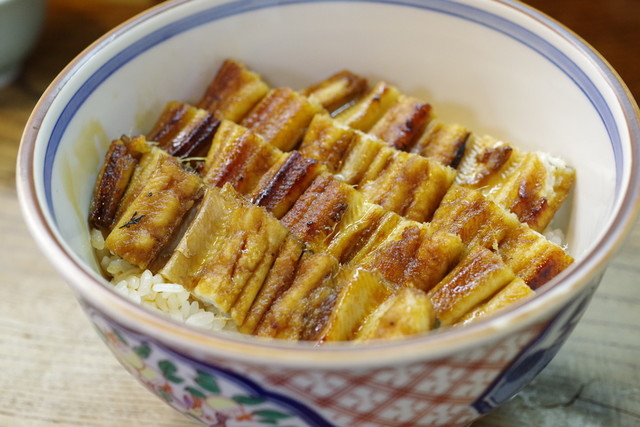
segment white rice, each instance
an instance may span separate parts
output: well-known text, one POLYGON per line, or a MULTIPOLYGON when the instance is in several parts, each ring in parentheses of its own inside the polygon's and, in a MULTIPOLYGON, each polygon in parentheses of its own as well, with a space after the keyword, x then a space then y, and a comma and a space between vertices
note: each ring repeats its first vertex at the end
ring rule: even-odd
POLYGON ((557 176, 562 173, 565 173, 569 168, 565 161, 548 153, 542 152, 537 152, 535 153, 543 164, 547 171, 544 190, 545 194, 552 194, 555 192, 555 188, 557 184, 557 176))
POLYGON ((127 298, 149 309, 160 312, 178 321, 197 327, 209 330, 233 329, 230 318, 212 307, 206 306, 193 298, 188 290, 180 284, 167 282, 160 274, 154 274, 149 270, 142 270, 108 251, 105 247, 104 238, 99 230, 91 230, 91 243, 95 250, 103 270, 111 278, 110 282, 115 290, 127 298))
POLYGON ((542 233, 546 239, 555 244, 563 248, 567 252, 568 248, 565 242, 565 235, 563 231, 559 228, 549 228, 542 233))

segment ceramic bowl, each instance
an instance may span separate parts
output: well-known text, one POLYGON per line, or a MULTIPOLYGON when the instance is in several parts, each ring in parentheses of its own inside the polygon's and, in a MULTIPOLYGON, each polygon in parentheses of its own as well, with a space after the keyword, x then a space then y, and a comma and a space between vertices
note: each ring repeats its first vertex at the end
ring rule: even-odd
POLYGON ((45 0, 0 0, 0 87, 7 85, 17 77, 23 62, 35 44, 44 20, 45 0))
POLYGON ((637 106, 618 76, 596 52, 558 23, 520 3, 504 0, 367 0, 201 1, 167 2, 127 22, 89 47, 60 74, 38 103, 24 134, 18 161, 18 189, 25 219, 45 255, 67 280, 97 330, 124 366, 158 396, 180 411, 207 424, 260 425, 466 425, 511 398, 535 377, 557 352, 582 315, 605 268, 631 226, 638 209, 640 137, 637 106), (116 294, 99 273, 90 245, 86 218, 94 180, 109 141, 123 134, 146 133, 168 100, 196 101, 223 60, 230 57, 242 60, 276 86, 302 88, 345 67, 374 80, 387 79, 404 91, 431 102, 442 119, 463 123, 476 132, 503 138, 526 150, 541 150, 560 156, 577 169, 577 184, 563 213, 567 245, 577 262, 539 290, 537 297, 469 326, 404 340, 355 346, 348 344, 317 346, 200 331, 147 311, 116 294))

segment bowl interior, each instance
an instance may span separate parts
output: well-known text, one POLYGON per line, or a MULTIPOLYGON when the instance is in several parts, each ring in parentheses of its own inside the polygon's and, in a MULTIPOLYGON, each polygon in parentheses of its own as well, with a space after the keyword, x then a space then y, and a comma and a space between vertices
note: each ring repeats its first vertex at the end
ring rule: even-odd
POLYGON ((490 134, 526 150, 541 150, 561 157, 577 169, 577 186, 557 222, 565 231, 569 251, 578 259, 593 250, 602 238, 622 200, 631 168, 630 133, 624 109, 619 105, 619 96, 596 56, 585 51, 564 29, 517 4, 498 2, 423 0, 398 2, 376 1, 288 1, 282 2, 181 2, 162 6, 152 13, 120 28, 80 57, 51 89, 50 104, 37 133, 34 164, 36 193, 55 234, 77 260, 97 270, 90 244, 86 219, 94 181, 109 142, 123 134, 147 133, 168 100, 197 101, 225 57, 237 58, 262 75, 271 86, 288 86, 298 90, 344 68, 368 77, 372 83, 383 79, 432 104, 437 115, 446 121, 464 124, 477 134, 490 134), (544 20, 535 21, 530 14, 544 20))

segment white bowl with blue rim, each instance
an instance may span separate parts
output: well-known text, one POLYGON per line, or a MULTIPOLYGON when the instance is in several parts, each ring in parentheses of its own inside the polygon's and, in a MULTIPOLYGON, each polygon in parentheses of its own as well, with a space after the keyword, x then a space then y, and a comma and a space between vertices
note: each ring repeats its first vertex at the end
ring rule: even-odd
POLYGON ((68 281, 92 322, 123 365, 158 396, 187 415, 210 424, 225 418, 241 425, 465 425, 500 405, 524 387, 553 357, 580 318, 604 270, 631 227, 639 207, 640 126, 637 106, 623 83, 602 57, 560 24, 518 2, 503 0, 352 0, 216 1, 170 1, 130 20, 96 42, 69 64, 42 97, 25 130, 18 160, 17 185, 25 219, 44 254, 68 281), (89 243, 87 215, 93 184, 109 142, 123 134, 147 133, 168 100, 197 101, 223 60, 230 57, 246 62, 273 86, 305 87, 345 67, 374 81, 384 79, 431 103, 441 118, 508 141, 525 150, 540 150, 562 157, 577 170, 577 184, 558 223, 565 230, 568 249, 577 262, 539 290, 536 297, 476 324, 400 341, 362 345, 343 344, 320 346, 201 331, 148 311, 118 295, 100 274, 89 243))

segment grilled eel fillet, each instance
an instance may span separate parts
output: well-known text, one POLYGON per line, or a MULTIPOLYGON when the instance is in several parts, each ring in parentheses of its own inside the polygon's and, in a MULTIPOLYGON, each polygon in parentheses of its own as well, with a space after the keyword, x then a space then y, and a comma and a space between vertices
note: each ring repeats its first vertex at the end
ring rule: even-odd
MULTIPOLYGON (((460 125, 443 123, 436 118, 430 106, 403 94, 395 87, 385 82, 380 82, 366 92, 366 80, 344 71, 297 93, 287 89, 275 89, 244 117, 242 123, 259 133, 264 132, 268 140, 286 151, 297 146, 300 136, 308 125, 313 112, 319 112, 318 104, 332 112, 338 122, 373 135, 393 147, 421 155, 455 168, 460 164, 457 182, 472 188, 481 188, 485 195, 517 215, 519 219, 538 231, 544 230, 566 197, 575 179, 575 171, 556 158, 540 153, 520 153, 509 144, 496 142, 487 137, 470 136, 470 132, 460 125), (338 107, 340 100, 345 103, 338 107)), ((211 96, 214 87, 220 87, 219 96, 237 98, 245 91, 250 92, 253 85, 252 81, 244 87, 242 75, 258 76, 243 64, 229 60, 238 71, 230 75, 226 71, 230 66, 225 62, 207 92, 211 96), (235 88, 236 92, 225 91, 227 85, 235 88), (218 81, 227 82, 225 86, 214 83, 218 81), (232 85, 227 80, 234 80, 232 85)), ((326 159, 332 163, 337 159, 326 159)))
POLYGON ((237 324, 241 324, 274 261, 278 250, 288 233, 286 228, 264 210, 239 197, 233 197, 221 191, 221 197, 215 197, 215 187, 209 187, 208 193, 204 198, 195 218, 161 273, 170 280, 184 284, 198 299, 212 304, 224 312, 229 313, 237 324))
MULTIPOLYGON (((184 169, 178 160, 153 146, 139 165, 138 175, 147 177, 145 185, 136 190, 139 180, 131 181, 130 191, 136 193, 129 205, 125 207, 122 222, 107 235, 106 244, 108 249, 141 268, 151 267, 178 227, 180 220, 198 199, 203 187, 208 189, 187 229, 160 272, 169 279, 184 284, 198 298, 228 312, 236 323, 247 331, 250 327, 262 335, 321 340, 352 339, 361 320, 391 293, 391 286, 376 274, 362 272, 356 267, 350 267, 351 274, 342 273, 338 261, 330 254, 311 251, 264 209, 248 202, 237 194, 229 182, 215 198, 216 187, 207 185, 195 174, 184 169), (305 324, 292 323, 293 307, 300 311, 299 297, 308 298, 309 313, 304 312, 305 324), (325 274, 317 266, 328 266, 337 276, 317 283, 325 274), (294 274, 286 273, 289 259, 295 262, 294 274), (274 285, 281 287, 276 294, 270 291, 274 285), (316 290, 318 283, 326 284, 316 290), (283 273, 289 280, 283 280, 283 273)), ((351 196, 357 198, 357 193, 347 185, 327 176, 351 196)))
POLYGON ((465 127, 455 124, 447 124, 437 119, 430 104, 424 103, 417 99, 403 94, 395 86, 383 81, 377 84, 354 103, 334 116, 336 121, 351 128, 368 133, 383 141, 390 146, 405 151, 411 152, 434 159, 447 166, 456 168, 464 153, 466 141, 470 133, 465 127))
MULTIPOLYGON (((455 177, 455 171, 432 160, 414 154, 398 151, 367 135, 347 128, 341 130, 355 139, 340 169, 332 170, 318 160, 318 154, 305 149, 304 143, 300 151, 282 152, 248 129, 228 121, 223 121, 214 137, 202 169, 207 183, 217 185, 230 182, 236 190, 250 198, 254 203, 266 207, 279 218, 283 216, 312 180, 322 172, 329 170, 350 184, 357 187, 367 200, 410 219, 420 221, 429 220, 455 177)), ((332 119, 326 116, 315 116, 309 131, 322 127, 314 124, 329 120, 331 129, 332 119)))
POLYGON ((326 79, 310 86, 301 91, 302 95, 321 105, 327 111, 332 114, 337 113, 348 105, 362 96, 368 90, 368 83, 366 79, 347 70, 343 70, 326 79))
POLYGON ((472 323, 484 317, 492 314, 516 302, 532 296, 534 292, 530 287, 525 284, 523 280, 519 278, 515 278, 500 291, 492 297, 472 310, 466 313, 458 322, 464 324, 472 323))
POLYGON ((211 112, 176 101, 167 104, 162 114, 147 136, 147 140, 156 142, 159 147, 171 155, 179 157, 202 156, 207 150, 212 136, 216 131, 220 121, 211 112))
MULTIPOLYGON (((287 175, 282 175, 285 176, 287 175)), ((295 197, 294 196, 294 198, 295 198, 295 197)), ((292 199, 293 199, 293 198, 292 197, 292 199)))
MULTIPOLYGON (((292 304, 300 297, 299 292, 312 289, 307 281, 303 281, 299 290, 281 301, 282 290, 273 287, 286 282, 281 277, 268 279, 272 266, 280 266, 273 272, 287 272, 286 264, 302 258, 301 246, 289 243, 288 231, 306 247, 313 250, 327 262, 321 263, 315 258, 313 264, 338 265, 340 260, 347 261, 346 268, 375 270, 385 283, 427 291, 434 288, 451 267, 462 268, 468 256, 458 263, 463 247, 461 238, 426 225, 406 220, 375 205, 365 202, 356 190, 326 173, 318 175, 283 217, 281 224, 263 210, 243 200, 234 204, 220 202, 210 203, 203 201, 190 227, 197 231, 187 231, 162 272, 167 278, 186 284, 200 300, 212 302, 221 309, 229 312, 241 329, 264 335, 286 337, 310 337, 309 327, 287 326, 282 333, 283 312, 291 315, 292 304), (202 236, 208 236, 209 241, 204 243, 202 236), (282 259, 280 245, 285 248, 282 259), (197 277, 197 283, 189 282, 197 277)), ((327 304, 320 296, 334 295, 332 289, 348 289, 334 284, 315 291, 308 304, 318 313, 328 313, 327 304)), ((477 273, 467 276, 467 283, 475 283, 471 293, 484 292, 475 301, 486 299, 486 279, 477 273)), ((468 309, 459 309, 459 303, 453 303, 441 315, 445 320, 447 310, 461 310, 463 315, 468 309)), ((148 192, 146 186, 134 200, 138 200, 148 192)), ((106 240, 117 240, 118 234, 111 233, 106 240)), ((328 340, 336 336, 328 333, 319 340, 328 340)), ((126 209, 130 212, 140 205, 134 203, 126 209)), ((138 222, 133 222, 128 228, 139 229, 138 222)), ((160 166, 173 157, 163 156, 160 166)), ((132 255, 119 252, 126 259, 132 255)), ((326 330, 316 326, 312 330, 326 330)))
MULTIPOLYGON (((208 186, 197 213, 173 254, 160 273, 169 279, 184 284, 195 297, 228 313, 241 331, 263 336, 321 341, 353 339, 362 321, 394 292, 395 288, 382 279, 378 274, 361 268, 341 266, 336 258, 325 252, 312 251, 299 240, 297 236, 263 208, 252 205, 227 184, 221 188, 208 186)), ((420 316, 433 317, 427 310, 420 316)))
POLYGON ((143 154, 150 150, 144 137, 129 138, 124 136, 112 142, 105 156, 105 160, 97 178, 90 209, 89 222, 91 226, 104 232, 109 232, 118 218, 118 212, 120 201, 124 196, 132 176, 143 154))
MULTIPOLYGON (((378 228, 372 233, 358 236, 360 250, 343 267, 330 251, 321 251, 327 236, 345 234, 355 243, 350 228, 357 220, 341 222, 336 215, 319 215, 339 224, 316 223, 310 224, 306 215, 292 227, 286 227, 286 219, 279 223, 263 209, 249 203, 241 197, 227 183, 221 191, 211 187, 188 231, 161 273, 169 279, 186 283, 196 297, 230 313, 241 331, 279 338, 320 340, 353 339, 364 319, 399 288, 411 288, 414 292, 429 290, 428 296, 434 308, 420 313, 436 318, 443 325, 451 324, 506 285, 515 276, 499 257, 487 248, 475 246, 458 261, 464 249, 458 237, 447 233, 431 232, 427 226, 398 218, 391 229, 378 228), (356 271, 368 271, 362 282, 353 279, 356 271), (425 274, 436 275, 432 284, 424 284, 425 274), (306 234, 295 228, 304 222, 306 234), (456 265, 445 278, 441 280, 450 269, 442 266, 456 265), (374 234, 387 234, 383 238, 374 234)), ((335 180, 336 188, 330 191, 333 195, 342 188, 343 198, 337 204, 317 203, 335 214, 335 206, 354 205, 353 212, 368 210, 358 206, 357 197, 347 185, 335 180)), ((325 190, 332 183, 323 182, 325 190)), ((370 209, 381 209, 373 204, 370 209)), ((325 175, 325 181, 334 179, 325 175)))
POLYGON ((429 105, 401 94, 397 88, 383 81, 370 89, 366 79, 351 72, 344 70, 297 92, 286 88, 270 89, 258 74, 250 70, 242 62, 227 58, 218 70, 197 106, 212 113, 217 119, 234 121, 260 133, 264 131, 269 141, 283 128, 282 135, 294 135, 289 142, 276 135, 275 145, 282 149, 288 150, 296 146, 298 137, 302 134, 314 113, 326 112, 348 126, 358 130, 369 131, 376 125, 376 136, 387 135, 398 138, 387 142, 426 156, 431 156, 449 166, 455 167, 461 158, 468 133, 462 126, 439 123, 436 127, 436 121, 429 105), (287 113, 279 116, 277 111, 287 113))
POLYGON ((436 211, 430 225, 438 230, 452 233, 460 237, 463 243, 471 246, 478 245, 493 250, 530 288, 535 290, 565 269, 574 260, 561 247, 548 241, 544 236, 519 221, 516 216, 485 197, 478 191, 454 184, 446 194, 440 206, 436 211))
POLYGON ((429 221, 441 199, 455 178, 455 170, 432 159, 398 150, 388 146, 381 140, 372 136, 341 125, 328 116, 318 115, 311 122, 299 149, 302 155, 325 163, 330 171, 338 175, 346 182, 358 188, 367 200, 380 205, 409 219, 420 221, 429 221))
POLYGON ((525 153, 506 143, 487 136, 479 138, 474 136, 470 141, 467 153, 460 164, 456 182, 469 188, 478 189, 501 206, 515 214, 521 222, 528 224, 533 230, 540 231, 545 229, 567 196, 575 180, 575 171, 559 159, 540 152, 525 153))
MULTIPOLYGON (((363 126, 357 123, 353 127, 368 132, 395 148, 420 154, 457 168, 456 183, 481 190, 485 195, 516 215, 520 221, 527 224, 537 232, 545 229, 567 196, 575 180, 575 171, 559 159, 543 153, 524 153, 509 144, 487 137, 470 136, 470 132, 458 125, 445 124, 432 118, 429 105, 401 94, 396 96, 397 92, 381 83, 357 103, 336 117, 337 121, 350 125, 355 117, 367 117, 372 114, 379 119, 372 125, 363 126), (384 95, 396 100, 385 110, 384 95), (372 101, 379 99, 378 104, 372 101)), ((335 162, 340 160, 330 159, 335 162)))
POLYGON ((315 114, 322 112, 322 107, 310 98, 305 97, 289 88, 278 88, 270 91, 250 112, 240 123, 244 126, 260 135, 268 142, 278 148, 287 151, 293 149, 302 137, 307 126, 315 114))
POLYGON ((240 121, 269 91, 269 87, 258 74, 250 70, 241 62, 231 59, 226 59, 218 70, 215 77, 208 86, 197 106, 198 108, 209 111, 213 116, 220 120, 240 121))
POLYGON ((428 291, 440 277, 437 273, 438 265, 444 274, 462 252, 462 246, 478 246, 494 252, 499 259, 531 288, 536 289, 566 268, 574 260, 562 248, 550 242, 543 236, 518 221, 516 217, 485 197, 479 192, 459 186, 450 188, 429 224, 422 224, 400 218, 383 218, 387 212, 375 212, 375 208, 359 201, 357 191, 329 175, 320 175, 302 195, 283 218, 283 223, 314 249, 326 245, 336 258, 377 270, 388 280, 394 283, 406 284, 410 280, 414 280, 413 286, 428 291), (375 236, 379 229, 367 230, 367 224, 380 224, 389 221, 394 227, 379 246, 367 247, 363 255, 350 255, 348 239, 363 236, 375 236), (436 274, 434 280, 428 281, 429 273, 436 274), (412 268, 419 270, 421 274, 412 274, 412 268), (348 242, 341 241, 344 232, 348 242), (449 248, 450 252, 434 248, 449 248), (433 244, 441 239, 442 244, 433 244), (363 218, 368 218, 362 225, 363 218))
MULTIPOLYGON (((199 299, 212 303, 222 310, 229 312, 236 323, 247 330, 251 325, 244 326, 245 317, 254 323, 255 333, 262 335, 319 340, 352 339, 363 318, 393 292, 385 277, 403 286, 415 286, 412 277, 424 281, 430 263, 440 266, 454 263, 458 255, 451 242, 460 240, 452 235, 443 241, 430 237, 427 226, 400 219, 372 222, 377 225, 399 225, 403 227, 376 227, 375 232, 353 234, 353 226, 361 231, 373 212, 378 211, 377 216, 392 215, 377 206, 365 203, 351 187, 326 174, 316 179, 324 194, 341 194, 341 197, 329 197, 325 203, 318 201, 318 207, 328 208, 333 214, 325 215, 326 209, 319 215, 336 223, 332 225, 317 223, 317 233, 309 232, 308 216, 303 220, 307 233, 298 233, 307 241, 304 246, 293 244, 298 238, 289 236, 289 230, 296 231, 293 216, 288 217, 290 228, 279 223, 263 209, 249 203, 234 194, 215 198, 205 196, 190 226, 161 272, 167 278, 184 284, 199 299), (332 254, 320 252, 327 232, 335 229, 353 245, 359 247, 346 268, 353 273, 348 279, 324 280, 329 271, 337 271, 339 262, 332 254), (302 296, 319 321, 302 325, 291 320, 302 296), (308 258, 308 262, 301 264, 288 282, 282 278, 283 264, 288 260, 300 261, 308 258), (286 293, 281 288, 276 299, 270 290, 274 284, 280 285, 293 283, 286 293), (434 255, 440 252, 448 262, 434 262, 434 255), (373 279, 370 273, 354 273, 374 269, 378 272, 373 279), (317 253, 301 249, 316 244, 317 253), (420 260, 427 262, 426 267, 418 265, 420 260), (319 265, 329 269, 317 271, 319 265), (290 258, 291 246, 295 255, 290 258), (342 208, 349 204, 353 209, 342 208)), ((174 157, 162 156, 151 179, 126 210, 148 211, 140 201, 146 201, 151 189, 162 195, 167 192, 156 185, 154 177, 158 175, 175 177, 184 172, 184 180, 190 181, 194 175, 181 169, 174 157), (164 169, 171 164, 171 175, 164 169)), ((126 242, 137 241, 144 243, 147 229, 143 221, 130 221, 127 227, 117 229, 107 237, 107 247, 131 261, 137 256, 109 242, 124 242, 119 233, 124 229, 128 232, 126 242)), ((433 280, 434 285, 447 271, 442 269, 433 280)), ((428 312, 421 312, 424 319, 434 317, 428 312)), ((306 310, 300 318, 313 319, 306 310)), ((336 248, 334 244, 333 254, 342 255, 336 248)), ((158 251, 148 251, 149 259, 158 251)), ((231 184, 226 184, 227 193, 231 192, 231 184)), ((214 194, 211 186, 206 194, 214 194)), ((149 215, 140 213, 137 218, 149 215)), ((315 192, 309 190, 307 197, 315 192)))
POLYGON ((176 158, 167 155, 159 160, 157 166, 141 190, 124 210, 122 216, 108 235, 105 241, 105 246, 112 252, 142 269, 149 267, 179 228, 184 217, 202 193, 202 180, 195 174, 187 171, 181 166, 176 158))
MULTIPOLYGON (((324 249, 325 241, 331 241, 330 236, 322 231, 335 229, 344 212, 360 212, 353 207, 361 204, 347 203, 357 193, 348 186, 328 176, 315 180, 319 175, 320 168, 314 168, 318 163, 306 162, 295 152, 279 154, 287 161, 280 161, 281 164, 299 164, 294 167, 277 167, 275 172, 264 175, 268 184, 252 191, 256 194, 251 200, 259 204, 266 200, 286 200, 286 204, 276 216, 281 217, 283 212, 287 211, 292 202, 296 202, 294 211, 283 218, 284 223, 297 232, 311 248, 324 249), (303 191, 307 194, 303 197, 297 197, 303 191), (290 174, 287 169, 298 173, 290 174), (288 197, 293 191, 294 197, 288 197), (311 181, 314 185, 308 188, 311 181)), ((248 193, 251 188, 244 187, 244 183, 251 181, 256 182, 255 175, 254 160, 264 158, 250 153, 265 151, 272 154, 276 149, 265 143, 258 137, 239 126, 229 122, 223 122, 217 137, 225 136, 221 146, 230 145, 233 149, 219 151, 219 144, 212 144, 212 150, 219 154, 211 157, 219 163, 220 167, 209 166, 205 180, 209 177, 212 171, 217 171, 218 175, 232 177, 228 182, 221 178, 215 184, 230 182, 238 189, 245 189, 248 193), (245 162, 237 162, 238 152, 244 153, 245 162), (244 177, 239 182, 233 177, 244 177), (218 153, 230 152, 227 156, 218 153)), ((384 272, 385 278, 399 284, 401 279, 393 273, 393 269, 385 269, 389 264, 385 259, 398 257, 398 252, 389 251, 384 255, 379 257, 377 262, 369 260, 368 268, 377 268, 384 272)), ((410 237, 413 233, 406 230, 399 240, 403 243, 405 250, 405 258, 413 259, 414 264, 418 265, 421 258, 417 254, 419 245, 415 245, 410 237)), ((343 259, 344 255, 339 252, 341 243, 332 243, 331 249, 334 256, 343 259)), ((424 283, 434 284, 429 274, 423 274, 423 283, 417 287, 429 289, 424 283)), ((412 272, 405 264, 399 271, 412 272)), ((473 211, 470 217, 481 217, 480 213, 473 211)), ((438 257, 432 256, 435 265, 439 265, 438 257)), ((465 237, 465 233, 459 230, 453 230, 465 237)), ((497 224, 497 228, 504 227, 504 224, 497 224)), ((439 264, 446 267, 448 262, 439 264)), ((454 197, 454 204, 459 200, 454 197)), ((452 241, 448 245, 455 246, 452 241)), ((369 207, 370 212, 375 211, 369 207)), ((358 222, 354 220, 347 223, 358 222)), ((541 282, 542 278, 535 281, 541 282)), ((276 205, 264 205, 270 207, 276 205)))

